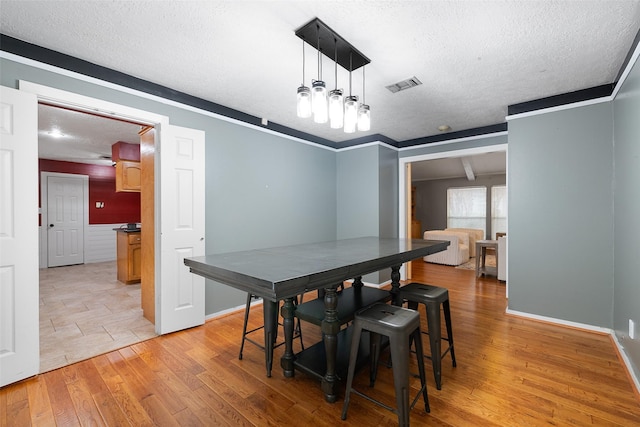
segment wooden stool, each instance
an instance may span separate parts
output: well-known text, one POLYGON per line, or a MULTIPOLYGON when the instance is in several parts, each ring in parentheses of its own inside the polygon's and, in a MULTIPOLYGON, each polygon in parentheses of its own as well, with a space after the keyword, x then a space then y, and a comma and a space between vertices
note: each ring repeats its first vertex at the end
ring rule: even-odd
POLYGON ((456 367, 456 363, 452 332, 449 298, 448 297, 448 289, 431 285, 416 283, 411 283, 400 288, 400 296, 403 300, 408 302, 408 307, 417 310, 418 304, 420 303, 424 304, 426 312, 428 325, 428 332, 430 343, 432 365, 437 389, 441 390, 441 359, 450 351, 453 367, 456 367), (441 329, 440 304, 443 308, 447 333, 447 337, 441 337, 441 329), (448 341, 448 348, 441 354, 441 340, 448 341))
MULTIPOLYGON (((246 303, 241 344, 238 359, 242 361, 245 341, 248 341, 265 351, 266 351, 266 347, 261 343, 250 338, 249 335, 263 329, 264 325, 259 326, 251 330, 247 331, 248 321, 251 306, 251 302, 255 295, 248 293, 246 303)), ((302 340, 302 336, 299 319, 295 327, 293 339, 299 338, 302 350, 304 350, 304 345, 302 340)), ((274 343, 273 348, 277 348, 285 343, 282 342, 275 344, 277 337, 277 327, 274 332, 276 332, 273 338, 274 343)), ((268 354, 267 365, 271 367, 273 360, 273 354, 268 354)), ((294 305, 298 305, 298 299, 297 297, 293 299, 294 305)), ((277 317, 277 309, 275 314, 277 317)), ((268 372, 267 376, 271 376, 268 372)))
POLYGON ((425 405, 425 411, 430 412, 428 399, 420 331, 420 317, 417 311, 381 303, 376 303, 371 306, 362 310, 355 314, 344 403, 342 415, 342 420, 346 419, 350 396, 352 392, 397 414, 400 426, 409 426, 409 413, 422 395, 425 405), (367 395, 352 388, 361 336, 363 330, 370 332, 370 380, 372 388, 375 381, 380 350, 381 335, 388 337, 392 363, 396 401, 396 409, 376 400, 367 395), (410 342, 412 338, 415 343, 421 388, 412 402, 409 402, 409 376, 410 342))

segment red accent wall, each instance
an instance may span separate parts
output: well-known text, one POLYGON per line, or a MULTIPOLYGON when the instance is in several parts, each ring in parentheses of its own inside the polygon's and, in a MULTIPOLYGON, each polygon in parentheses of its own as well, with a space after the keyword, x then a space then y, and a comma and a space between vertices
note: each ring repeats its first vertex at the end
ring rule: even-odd
POLYGON ((140 221, 141 216, 140 209, 140 192, 115 192, 115 168, 110 166, 94 165, 52 160, 39 159, 39 172, 52 172, 85 175, 89 175, 89 224, 135 223, 140 221), (96 208, 96 201, 104 202, 104 208, 96 208))

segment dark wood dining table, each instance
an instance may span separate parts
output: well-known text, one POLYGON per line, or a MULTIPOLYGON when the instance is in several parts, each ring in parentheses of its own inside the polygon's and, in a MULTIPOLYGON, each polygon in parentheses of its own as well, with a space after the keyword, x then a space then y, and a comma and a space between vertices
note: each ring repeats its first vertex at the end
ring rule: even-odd
MULTIPOLYGON (((281 310, 285 332, 285 350, 280 362, 285 377, 294 377, 294 368, 307 372, 316 372, 321 379, 321 386, 327 402, 335 402, 338 383, 336 362, 338 351, 338 337, 340 326, 337 316, 337 287, 346 280, 352 279, 361 284, 361 276, 391 268, 391 284, 390 297, 395 304, 399 304, 400 270, 403 263, 446 249, 449 241, 368 237, 305 244, 216 254, 190 258, 185 258, 184 262, 193 273, 263 298, 264 314, 265 360, 267 375, 271 376, 274 338, 277 326, 277 310, 279 302, 285 300, 281 310), (301 354, 294 354, 292 348, 295 308, 293 301, 297 296, 306 292, 324 288, 324 318, 322 322, 323 341, 319 343, 325 358, 319 366, 317 357, 313 358, 314 367, 305 366, 301 361, 305 359, 301 354)), ((315 350, 306 348, 302 353, 315 350)))

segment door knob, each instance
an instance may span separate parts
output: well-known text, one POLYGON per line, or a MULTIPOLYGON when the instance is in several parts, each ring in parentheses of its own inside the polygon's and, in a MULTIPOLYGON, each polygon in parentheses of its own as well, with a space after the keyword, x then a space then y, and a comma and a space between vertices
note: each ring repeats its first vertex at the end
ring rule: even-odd
POLYGON ((50 224, 49 226, 50 228, 54 227, 54 224, 50 224))

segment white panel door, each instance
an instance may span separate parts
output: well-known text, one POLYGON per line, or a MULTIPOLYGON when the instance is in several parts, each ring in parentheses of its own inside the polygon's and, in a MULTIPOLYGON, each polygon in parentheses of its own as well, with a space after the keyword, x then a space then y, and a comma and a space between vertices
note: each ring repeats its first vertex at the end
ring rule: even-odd
POLYGON ((158 225, 160 229, 160 262, 155 264, 161 272, 155 276, 161 280, 160 286, 156 283, 156 312, 161 314, 156 317, 156 332, 163 334, 203 324, 205 315, 205 303, 204 278, 191 273, 184 263, 184 258, 204 255, 205 249, 204 237, 205 225, 204 199, 205 195, 204 147, 205 135, 203 131, 173 126, 161 127, 160 150, 160 204, 158 225))
POLYGON ((48 236, 48 266, 52 267, 84 263, 84 181, 80 178, 47 176, 47 186, 48 210, 46 224, 48 236))
POLYGON ((0 373, 0 387, 39 373, 39 329, 38 216, 37 99, 35 95, 2 86, 0 90, 0 373))

